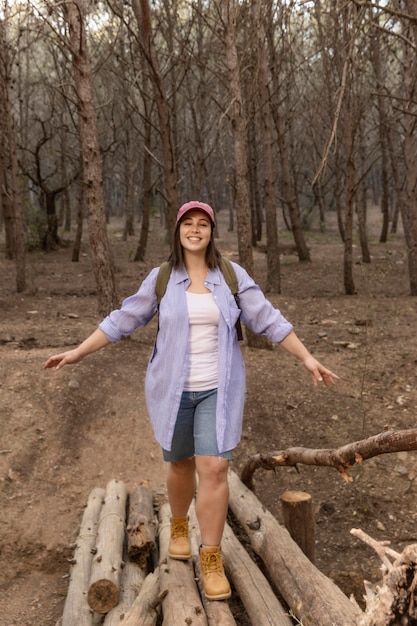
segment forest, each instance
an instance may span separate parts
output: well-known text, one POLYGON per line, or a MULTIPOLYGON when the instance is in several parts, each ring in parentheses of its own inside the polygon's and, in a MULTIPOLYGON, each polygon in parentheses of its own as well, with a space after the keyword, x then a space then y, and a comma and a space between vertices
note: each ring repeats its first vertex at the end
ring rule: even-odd
POLYGON ((417 7, 413 1, 317 0, 196 2, 132 0, 57 2, 45 0, 3 1, 0 34, 1 126, 1 226, 4 233, 6 258, 16 260, 16 292, 26 290, 26 254, 35 248, 55 249, 64 232, 74 231, 73 262, 78 259, 85 220, 94 263, 99 312, 107 313, 118 301, 106 226, 113 217, 123 217, 125 238, 135 237, 135 260, 145 259, 150 215, 159 214, 169 237, 178 205, 191 198, 204 200, 228 214, 229 228, 237 231, 240 263, 252 270, 253 250, 265 235, 267 260, 266 289, 279 294, 280 279, 278 215, 293 238, 299 261, 311 261, 305 234, 314 222, 324 232, 330 211, 336 215, 343 255, 343 289, 348 296, 356 293, 352 247, 357 236, 364 264, 370 262, 366 211, 370 203, 380 206, 380 241, 384 243, 402 219, 411 296, 417 295, 416 84, 417 7))

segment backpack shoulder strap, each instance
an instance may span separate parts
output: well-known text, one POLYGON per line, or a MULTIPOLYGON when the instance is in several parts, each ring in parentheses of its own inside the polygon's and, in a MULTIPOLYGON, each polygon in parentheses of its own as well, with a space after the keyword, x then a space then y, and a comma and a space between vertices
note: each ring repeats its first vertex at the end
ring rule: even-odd
POLYGON ((235 271, 230 261, 227 257, 222 256, 220 260, 220 268, 227 283, 233 295, 238 294, 238 282, 235 271))
MULTIPOLYGON (((239 302, 239 297, 238 293, 239 287, 237 278, 236 273, 229 259, 222 256, 220 260, 220 268, 227 283, 233 295, 237 305, 240 309, 239 302)), ((240 319, 240 315, 236 323, 236 328, 237 336, 239 341, 243 340, 243 336, 240 319)))
POLYGON ((170 262, 166 261, 161 264, 159 269, 156 281, 155 289, 155 293, 157 298, 158 308, 163 297, 164 296, 171 272, 171 267, 170 262))

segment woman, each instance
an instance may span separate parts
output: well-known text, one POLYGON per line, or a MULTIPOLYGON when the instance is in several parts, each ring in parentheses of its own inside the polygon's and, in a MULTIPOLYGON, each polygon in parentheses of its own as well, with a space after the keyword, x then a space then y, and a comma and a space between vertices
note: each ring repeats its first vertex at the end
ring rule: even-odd
MULTIPOLYGON (((219 267, 220 256, 214 244, 215 217, 212 208, 204 203, 193 201, 185 204, 178 211, 173 247, 169 260, 172 268, 165 294, 159 305, 159 327, 154 350, 148 365, 145 384, 146 403, 156 438, 162 448, 164 460, 169 463, 167 481, 168 497, 172 515, 169 554, 172 559, 186 560, 191 557, 188 529, 188 509, 196 492, 196 512, 201 534, 200 560, 205 594, 208 599, 225 599, 231 596, 230 585, 225 575, 220 545, 228 508, 228 466, 233 450, 240 440, 245 396, 245 369, 234 326, 238 318, 256 333, 264 334, 300 360, 312 377, 314 385, 322 381, 329 387, 339 378, 315 359, 297 337, 292 326, 268 300, 242 267, 233 263, 239 286, 239 309, 219 267)), ((146 325, 153 318, 158 308, 155 286, 159 268, 154 268, 143 282, 137 293, 124 301, 120 310, 113 311, 86 340, 75 349, 50 357, 43 367, 59 369, 68 364, 78 363, 86 356, 146 325)))

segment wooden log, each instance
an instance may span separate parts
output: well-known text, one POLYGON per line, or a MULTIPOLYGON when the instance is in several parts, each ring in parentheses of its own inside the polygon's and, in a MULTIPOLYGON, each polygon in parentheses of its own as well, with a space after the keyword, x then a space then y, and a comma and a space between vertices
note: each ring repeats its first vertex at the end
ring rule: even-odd
POLYGON ((155 626, 159 613, 158 608, 162 600, 159 594, 159 567, 152 573, 147 575, 143 583, 139 594, 130 609, 126 614, 122 622, 123 626, 155 626))
POLYGON ((292 626, 293 622, 288 615, 288 611, 280 603, 267 580, 234 534, 230 527, 227 523, 224 530, 222 545, 225 558, 226 571, 230 576, 250 619, 253 626, 292 626))
POLYGON ((184 624, 192 624, 192 626, 207 626, 207 618, 199 595, 194 576, 194 572, 191 559, 187 561, 180 561, 168 558, 168 550, 170 535, 170 510, 169 505, 165 504, 160 508, 159 515, 160 524, 159 529, 160 563, 160 570, 161 590, 169 589, 169 591, 162 601, 163 621, 163 626, 176 626, 184 624))
POLYGON ((342 592, 334 583, 315 567, 291 538, 287 530, 279 525, 276 519, 265 508, 251 491, 245 486, 234 472, 229 471, 230 494, 229 505, 234 514, 248 534, 254 551, 261 557, 271 579, 282 597, 295 615, 302 622, 316 626, 355 626, 360 611, 342 592))
POLYGON ((103 623, 103 626, 119 626, 121 622, 129 611, 141 590, 145 577, 144 573, 137 563, 133 563, 128 561, 123 569, 120 587, 120 599, 118 605, 111 610, 106 616, 103 623))
POLYGON ((94 549, 96 544, 98 524, 105 494, 105 489, 94 488, 89 495, 85 510, 82 519, 79 534, 76 540, 75 549, 71 567, 69 585, 61 622, 62 626, 91 626, 98 621, 87 601, 89 582, 94 549))
POLYGON ((140 567, 145 568, 147 563, 148 558, 155 547, 155 531, 156 523, 153 505, 152 491, 148 481, 144 481, 132 491, 130 498, 127 530, 128 548, 128 555, 130 560, 136 562, 140 567))
POLYGON ((312 507, 312 499, 310 494, 302 491, 287 491, 281 496, 281 500, 284 522, 285 526, 293 539, 313 564, 315 561, 315 525, 312 507))
POLYGON ((190 508, 189 517, 190 519, 189 530, 192 553, 196 578, 205 611, 207 616, 208 626, 236 626, 236 622, 227 602, 223 601, 210 601, 205 598, 203 587, 199 556, 200 536, 195 510, 194 502, 190 508))
POLYGON ((94 611, 103 614, 108 612, 119 603, 119 588, 122 569, 124 565, 122 556, 125 533, 125 527, 127 496, 127 486, 121 481, 113 480, 108 483, 106 489, 105 500, 103 505, 99 522, 95 556, 92 562, 90 581, 87 599, 90 606, 94 611))

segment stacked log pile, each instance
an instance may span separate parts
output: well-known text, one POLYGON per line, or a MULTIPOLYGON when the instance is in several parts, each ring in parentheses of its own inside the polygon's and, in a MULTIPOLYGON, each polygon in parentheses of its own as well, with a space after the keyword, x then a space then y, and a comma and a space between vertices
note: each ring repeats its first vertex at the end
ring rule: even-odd
MULTIPOLYGON (((190 535, 193 557, 188 561, 172 561, 167 554, 170 530, 168 504, 163 504, 155 511, 153 493, 148 483, 143 482, 130 493, 122 481, 112 480, 105 489, 93 489, 88 499, 72 559, 68 593, 59 626, 94 626, 98 624, 132 626, 178 626, 185 624, 196 626, 230 626, 239 624, 232 612, 234 602, 207 602, 202 593, 198 558, 199 534, 194 507, 190 510, 190 535)), ((246 533, 245 541, 241 544, 230 525, 226 525, 222 544, 227 572, 234 591, 245 611, 245 623, 255 626, 290 626, 294 624, 321 626, 386 626, 396 623, 415 625, 416 621, 389 621, 396 606, 396 590, 402 585, 402 606, 407 605, 407 614, 415 616, 414 603, 417 585, 416 548, 411 547, 401 555, 388 551, 395 563, 386 568, 389 579, 383 585, 382 601, 385 618, 381 618, 381 604, 377 595, 369 595, 367 612, 363 613, 354 600, 348 599, 334 583, 315 567, 311 550, 311 521, 307 510, 307 539, 303 549, 295 542, 288 530, 280 525, 232 470, 229 474, 230 490, 230 509, 236 521, 246 533), (250 556, 243 543, 256 554, 256 560, 250 556)), ((306 506, 307 494, 300 493, 298 497, 284 497, 287 518, 291 519, 291 509, 299 499, 302 505, 292 522, 296 535, 303 524, 293 522, 306 506)), ((387 560, 387 548, 379 547, 382 557, 387 560)))

